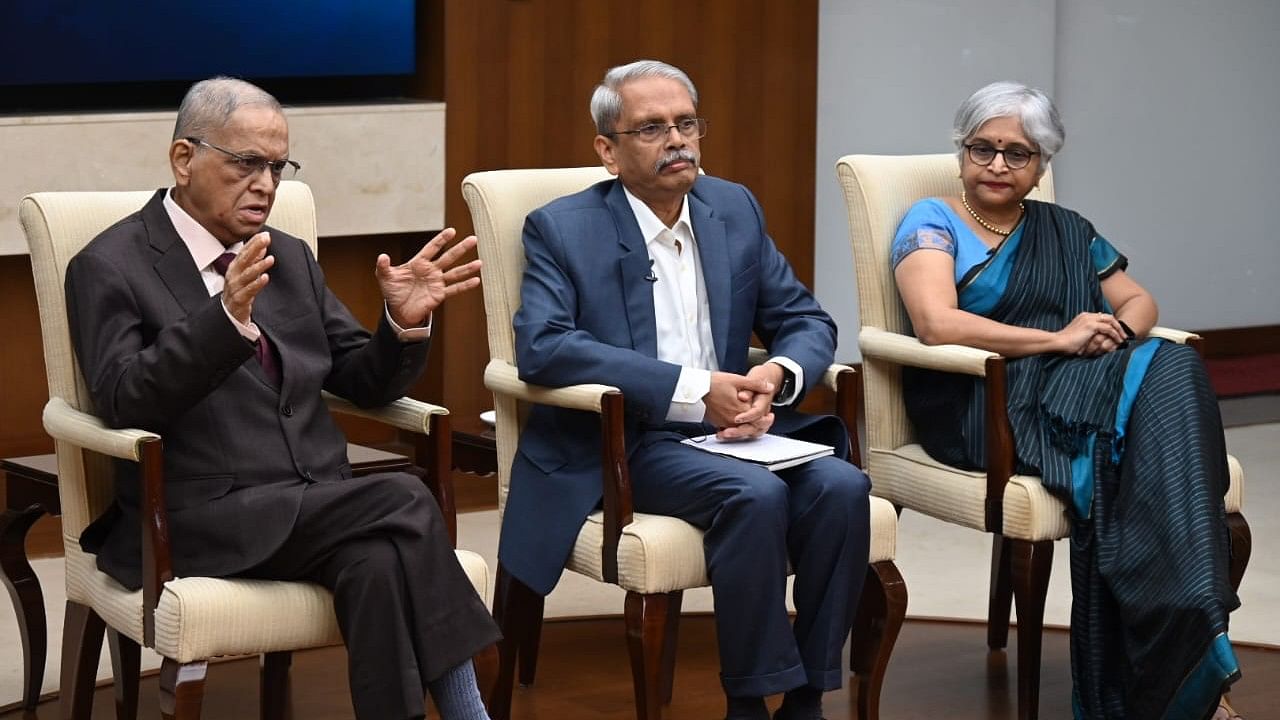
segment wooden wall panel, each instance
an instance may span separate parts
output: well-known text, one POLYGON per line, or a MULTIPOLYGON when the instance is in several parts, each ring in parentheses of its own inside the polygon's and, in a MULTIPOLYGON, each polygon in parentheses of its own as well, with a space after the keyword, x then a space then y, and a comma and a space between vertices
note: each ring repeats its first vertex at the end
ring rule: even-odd
MULTIPOLYGON (((805 282, 813 282, 814 155, 816 146, 817 0, 780 3, 763 0, 647 0, 643 2, 587 0, 444 0, 446 136, 446 221, 465 233, 472 232, 469 214, 460 191, 461 179, 470 172, 489 169, 596 165, 588 103, 591 91, 608 67, 640 58, 662 59, 687 71, 700 92, 700 113, 711 121, 701 145, 707 172, 746 184, 761 201, 774 239, 805 282)), ((482 299, 476 293, 450 300, 438 331, 440 343, 432 370, 443 401, 453 411, 455 428, 477 428, 476 414, 491 407, 491 396, 483 389, 482 372, 488 357, 482 299)))

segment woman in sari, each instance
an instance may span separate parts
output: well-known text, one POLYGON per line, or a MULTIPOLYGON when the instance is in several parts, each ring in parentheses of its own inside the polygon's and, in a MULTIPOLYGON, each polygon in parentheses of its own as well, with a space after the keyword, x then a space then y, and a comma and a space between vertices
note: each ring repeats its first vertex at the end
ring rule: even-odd
MULTIPOLYGON (((1025 200, 1065 140, 1058 112, 1043 91, 1004 81, 979 89, 957 111, 954 130, 963 189, 959 197, 928 198, 912 206, 898 229, 892 252, 896 280, 917 337, 926 344, 957 343, 986 349, 1008 357, 1008 415, 1014 432, 1018 472, 1039 475, 1044 485, 1068 506, 1071 517, 1073 710, 1076 718, 1234 718, 1224 692, 1241 675, 1227 636, 1229 612, 1240 604, 1228 580, 1229 543, 1223 496, 1230 483, 1218 404, 1194 350, 1146 336, 1157 320, 1156 302, 1125 270, 1128 262, 1083 216, 1054 204, 1025 200)), ((926 370, 903 370, 906 407, 925 450, 937 460, 970 470, 985 467, 982 380, 926 370)))

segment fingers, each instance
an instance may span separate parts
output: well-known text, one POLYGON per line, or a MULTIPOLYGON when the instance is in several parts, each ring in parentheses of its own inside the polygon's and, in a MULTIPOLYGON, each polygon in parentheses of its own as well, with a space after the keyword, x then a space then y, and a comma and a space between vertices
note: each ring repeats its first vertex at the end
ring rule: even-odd
POLYGON ((436 265, 442 269, 449 268, 463 256, 473 250, 479 242, 475 236, 468 236, 458 243, 452 246, 434 261, 436 265))
POLYGON ((414 261, 420 258, 428 260, 434 259, 440 251, 456 234, 455 228, 445 228, 424 245, 413 258, 414 261))
POLYGON ((720 429, 717 433, 717 438, 726 441, 749 440, 765 434, 771 427, 775 419, 773 413, 769 413, 753 422, 734 425, 720 429))
MULTIPOLYGON (((773 396, 772 393, 758 393, 748 401, 750 405, 749 409, 741 413, 734 418, 734 422, 738 424, 754 423, 770 413, 771 409, 773 396)), ((739 394, 741 399, 742 391, 739 394)))
POLYGON ((462 282, 450 284, 445 286, 444 291, 446 298, 452 297, 456 295, 479 287, 482 280, 478 277, 473 277, 462 282))

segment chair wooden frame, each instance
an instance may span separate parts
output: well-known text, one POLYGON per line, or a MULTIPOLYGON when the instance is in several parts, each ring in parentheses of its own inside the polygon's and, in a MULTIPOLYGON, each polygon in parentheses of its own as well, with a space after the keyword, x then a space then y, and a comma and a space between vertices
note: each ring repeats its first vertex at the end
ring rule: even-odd
MULTIPOLYGON (((900 367, 909 366, 984 377, 987 463, 982 528, 993 536, 988 609, 988 647, 994 651, 1007 646, 1011 604, 1017 608, 1018 692, 1017 716, 1021 720, 1038 718, 1041 647, 1044 611, 1055 540, 1065 536, 1031 539, 1006 536, 1005 495, 1015 471, 1015 447, 1007 409, 1006 359, 995 353, 960 345, 928 346, 901 331, 908 327, 905 311, 884 259, 871 244, 891 241, 893 228, 913 201, 958 190, 954 155, 896 157, 852 155, 839 159, 836 166, 848 213, 857 272, 860 309, 864 319, 859 338, 868 386, 878 401, 900 405, 900 367), (895 188, 875 187, 880 175, 895 163, 916 163, 928 177, 907 177, 902 170, 894 172, 895 188)), ((1243 515, 1234 511, 1226 516, 1231 539, 1230 579, 1233 587, 1238 587, 1251 553, 1251 534, 1243 515)), ((896 424, 900 419, 878 421, 871 416, 878 409, 868 406, 868 472, 876 478, 877 458, 895 452, 895 447, 877 448, 875 424, 896 424)), ((1157 326, 1150 334, 1172 342, 1188 344, 1202 354, 1202 337, 1186 332, 1157 326)), ((1053 179, 1051 169, 1042 178, 1032 198, 1053 201, 1053 179)), ((888 497, 896 505, 930 513, 900 496, 888 497)))

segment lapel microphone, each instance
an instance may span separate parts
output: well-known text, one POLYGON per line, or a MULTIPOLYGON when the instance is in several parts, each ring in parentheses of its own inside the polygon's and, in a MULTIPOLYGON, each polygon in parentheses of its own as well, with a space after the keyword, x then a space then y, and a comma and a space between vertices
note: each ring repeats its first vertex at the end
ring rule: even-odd
POLYGON ((648 274, 644 278, 645 281, 652 283, 656 283, 659 279, 653 269, 654 260, 650 258, 650 266, 648 274))

